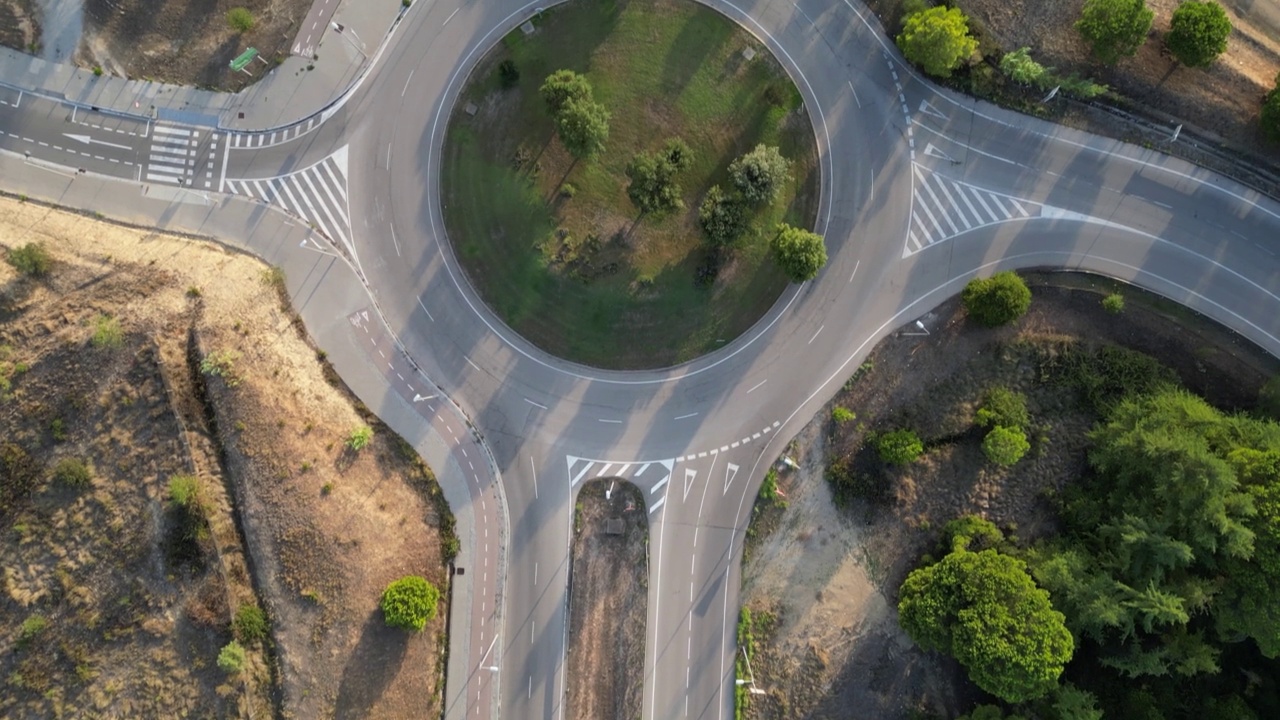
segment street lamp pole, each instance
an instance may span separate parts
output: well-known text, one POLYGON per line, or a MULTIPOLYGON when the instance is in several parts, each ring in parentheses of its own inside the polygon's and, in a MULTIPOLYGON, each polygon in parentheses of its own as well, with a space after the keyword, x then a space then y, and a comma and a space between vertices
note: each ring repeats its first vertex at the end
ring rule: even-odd
POLYGON ((926 336, 931 335, 921 320, 915 321, 915 326, 922 332, 906 332, 900 333, 904 336, 926 336))

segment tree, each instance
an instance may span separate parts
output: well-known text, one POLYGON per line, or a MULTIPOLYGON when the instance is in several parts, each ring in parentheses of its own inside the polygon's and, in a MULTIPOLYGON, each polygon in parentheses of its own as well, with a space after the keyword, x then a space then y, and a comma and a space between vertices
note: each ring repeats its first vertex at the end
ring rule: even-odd
POLYGON ((235 674, 241 672, 246 664, 247 658, 246 652, 239 642, 234 639, 221 649, 217 658, 217 664, 220 669, 229 674, 235 674))
POLYGON ((909 14, 905 19, 902 33, 897 36, 896 43, 907 60, 922 67, 926 73, 939 77, 946 78, 978 49, 978 41, 969 34, 967 19, 959 9, 937 6, 909 14))
POLYGON ((915 461, 924 452, 923 443, 915 433, 908 429, 900 429, 883 434, 877 439, 876 448, 881 459, 885 462, 892 465, 904 465, 915 461))
POLYGON ((243 7, 236 7, 228 11, 226 15, 226 19, 229 26, 234 30, 240 33, 250 32, 255 26, 256 22, 254 17, 248 9, 243 7))
POLYGON ((584 76, 567 69, 562 69, 554 72, 545 79, 539 91, 548 109, 549 115, 556 116, 570 100, 587 101, 593 99, 592 88, 584 76))
POLYGON ((1102 720, 1104 716, 1103 712, 1097 708, 1097 697, 1092 693, 1081 689, 1070 683, 1062 685, 1056 692, 1053 702, 1053 708, 1057 720, 1102 720))
POLYGON ((782 157, 777 147, 761 144, 732 163, 729 168, 730 177, 744 200, 752 204, 766 204, 772 201, 781 187, 787 181, 790 162, 782 157))
POLYGON ((939 563, 913 570, 901 586, 898 610, 902 627, 923 649, 937 650, 952 656, 968 670, 971 679, 984 690, 1012 704, 1045 696, 1057 689, 1059 677, 1074 651, 1074 641, 1064 622, 1063 614, 1054 609, 1047 592, 1036 585, 1022 561, 989 548, 975 553, 960 548, 946 555, 939 563))
POLYGON ((1026 428, 1030 423, 1025 396, 1002 386, 994 386, 988 390, 979 409, 975 415, 975 423, 981 426, 1003 426, 1011 428, 1026 428))
POLYGON ((1023 47, 1006 54, 1001 58, 1000 67, 1002 72, 1016 82, 1037 87, 1043 87, 1047 84, 1051 71, 1030 57, 1029 48, 1023 47))
POLYGON ((1265 135, 1273 141, 1280 142, 1280 75, 1277 75, 1275 87, 1265 97, 1261 111, 1260 124, 1265 135))
POLYGON ((246 604, 239 607, 236 612, 232 622, 232 629, 236 639, 248 643, 260 642, 267 638, 269 628, 267 619, 263 610, 255 605, 246 604))
POLYGON ((1031 299, 1031 292, 1022 279, 1013 271, 1004 271, 985 279, 976 278, 967 284, 962 294, 962 301, 967 313, 980 324, 989 327, 993 327, 1009 323, 1023 315, 1029 307, 1031 299))
POLYGON ((1206 67, 1226 50, 1228 37, 1232 28, 1231 23, 1221 5, 1212 1, 1184 0, 1172 14, 1170 31, 1165 38, 1165 44, 1178 61, 1188 67, 1206 67))
POLYGON ((828 260, 822 236, 812 232, 780 223, 771 242, 771 250, 775 262, 793 282, 800 283, 814 278, 828 260))
POLYGON ((997 425, 988 433, 982 444, 982 449, 988 460, 995 464, 1003 466, 1011 466, 1017 463, 1026 453, 1031 448, 1022 429, 1001 426, 997 425))
POLYGON ((731 244, 746 230, 746 214, 740 200, 723 191, 719 184, 711 187, 699 208, 699 222, 708 239, 715 245, 724 246, 731 244))
POLYGON ((636 155, 625 170, 629 179, 628 196, 643 213, 675 210, 683 207, 682 190, 675 177, 677 173, 687 168, 691 160, 691 153, 684 141, 677 138, 668 141, 660 153, 642 152, 636 155))
POLYGON ((1144 0, 1086 0, 1081 17, 1076 24, 1076 28, 1091 46, 1094 56, 1105 64, 1114 65, 1122 56, 1134 56, 1145 41, 1153 23, 1154 13, 1146 7, 1144 0))
POLYGON ((439 597, 438 589, 421 576, 405 576, 393 582, 385 589, 380 602, 386 624, 392 627, 397 627, 419 632, 436 616, 439 597))
POLYGON ((569 99, 555 116, 557 134, 568 151, 575 157, 581 159, 593 156, 602 150, 609 133, 609 124, 610 114, 602 105, 591 100, 569 99))

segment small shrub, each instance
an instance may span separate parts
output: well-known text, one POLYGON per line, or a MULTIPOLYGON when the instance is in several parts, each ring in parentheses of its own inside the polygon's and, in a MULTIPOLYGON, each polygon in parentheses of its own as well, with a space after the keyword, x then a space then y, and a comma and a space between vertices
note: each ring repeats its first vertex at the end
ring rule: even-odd
POLYGON ((44 277, 52 270, 52 259, 42 243, 33 242, 11 250, 7 253, 6 261, 20 273, 29 277, 44 277))
POLYGON ((60 418, 56 418, 51 421, 50 428, 52 437, 55 442, 64 442, 67 438, 67 434, 63 420, 60 418))
POLYGON ((1260 389, 1257 404, 1258 411, 1280 421, 1280 374, 1268 380, 1260 389))
POLYGON ((187 288, 186 293, 187 297, 192 298, 198 298, 202 296, 202 291, 198 286, 192 285, 187 288))
POLYGON ((47 629, 48 625, 47 619, 39 615, 31 615, 22 622, 20 627, 20 631, 17 644, 20 648, 26 646, 47 629))
POLYGON ((507 89, 514 87, 518 84, 520 77, 519 71, 515 64, 512 60, 508 59, 501 62, 498 69, 501 87, 507 89))
POLYGON ((367 447, 373 436, 373 432, 371 428, 367 426, 360 426, 351 431, 346 442, 347 446, 352 450, 357 452, 367 447))
POLYGON ((439 590, 422 576, 404 576, 393 582, 385 589, 380 602, 386 624, 392 627, 397 627, 419 632, 436 616, 439 597, 439 590))
POLYGON ((1031 302, 1031 292, 1022 279, 1013 271, 1003 271, 996 274, 987 279, 975 278, 968 283, 962 293, 962 302, 969 315, 980 324, 989 327, 995 327, 1009 323, 1025 314, 1031 302))
POLYGON ((229 387, 235 387, 240 382, 234 371, 235 364, 240 356, 235 350, 221 349, 207 354, 201 361, 200 369, 203 375, 221 377, 229 387))
POLYGON ((836 406, 832 411, 832 420, 838 425, 842 425, 847 423, 856 419, 856 414, 853 412, 842 406, 836 406))
POLYGON ((96 77, 100 77, 103 75, 104 71, 101 65, 94 65, 93 70, 92 68, 93 73, 96 77))
POLYGON ((201 503, 201 490, 198 478, 186 475, 175 475, 170 478, 169 489, 169 494, 171 502, 179 507, 190 510, 198 507, 201 503))
POLYGON ((242 605, 236 612, 232 625, 233 632, 237 639, 245 643, 254 643, 263 641, 267 638, 269 627, 265 612, 255 605, 242 605))
POLYGON ((560 188, 560 195, 566 199, 572 199, 576 194, 576 187, 569 183, 564 183, 560 188))
POLYGON ((904 465, 913 462, 923 454, 923 443, 915 433, 908 429, 900 429, 883 434, 876 440, 876 449, 881 459, 885 462, 892 465, 904 465))
POLYGON ((413 0, 402 0, 402 7, 407 8, 411 7, 412 1, 413 0))
POLYGON ((253 15, 247 8, 241 7, 237 7, 228 11, 226 15, 226 19, 229 26, 234 30, 240 33, 250 32, 255 27, 256 21, 253 15))
POLYGON ((989 389, 975 417, 976 424, 983 427, 994 426, 1002 426, 1021 429, 1029 426, 1029 415, 1027 410, 1025 396, 1000 386, 989 389))
POLYGON ((91 343, 97 348, 104 348, 113 349, 121 347, 123 343, 123 330, 117 318, 105 315, 99 315, 95 321, 95 327, 91 343))
POLYGON ((1119 314, 1123 311, 1125 304, 1123 296, 1117 293, 1113 293, 1105 297, 1102 301, 1102 306, 1108 313, 1115 314, 1119 314))
POLYGON ((777 472, 774 468, 770 468, 763 481, 759 493, 760 499, 771 502, 778 497, 777 472))
POLYGON ((995 464, 1003 466, 1011 466, 1017 463, 1026 453, 1030 449, 1030 445, 1021 429, 999 426, 995 426, 987 435, 982 444, 982 450, 989 460, 995 464))
POLYGON ((321 491, 322 496, 327 496, 331 495, 334 488, 334 484, 330 481, 326 481, 322 486, 321 491))
POLYGON ((1000 70, 1011 79, 1019 84, 1042 88, 1046 86, 1052 77, 1050 70, 1032 58, 1028 47, 1023 47, 1005 54, 1000 60, 1000 70))
POLYGON ((1260 122, 1264 135, 1274 142, 1280 142, 1280 75, 1277 75, 1275 87, 1266 95, 1261 109, 1260 122))
POLYGON ((236 674, 242 671, 247 661, 246 652, 239 642, 234 639, 220 650, 217 660, 217 664, 220 669, 229 674, 236 674))
POLYGON ((53 472, 53 478, 58 482, 65 485, 76 487, 85 487, 91 482, 93 476, 91 468, 83 460, 76 458, 64 458, 57 463, 53 472))

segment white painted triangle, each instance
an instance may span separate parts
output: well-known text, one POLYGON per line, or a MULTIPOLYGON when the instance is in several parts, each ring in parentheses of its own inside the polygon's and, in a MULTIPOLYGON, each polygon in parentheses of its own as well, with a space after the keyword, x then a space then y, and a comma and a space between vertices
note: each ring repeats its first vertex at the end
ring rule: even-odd
POLYGON ((948 119, 946 115, 942 113, 928 102, 927 100, 922 100, 918 108, 919 112, 927 114, 941 119, 945 121, 948 119))
POLYGON ((573 455, 566 455, 568 467, 568 473, 571 478, 571 487, 576 485, 594 464, 593 462, 573 455), (574 469, 578 462, 584 463, 582 469, 574 475, 574 469))
POLYGON ((686 500, 696 478, 697 471, 692 469, 686 468, 685 471, 685 480, 683 498, 686 500))
POLYGON ((727 463, 726 468, 726 473, 723 494, 727 493, 727 490, 735 477, 739 469, 739 466, 733 463, 727 463))
POLYGON ((937 148, 931 143, 927 143, 924 152, 925 155, 939 158, 954 162, 954 158, 937 148))
POLYGON ((348 175, 348 146, 344 145, 330 155, 330 156, 341 173, 344 184, 348 175))

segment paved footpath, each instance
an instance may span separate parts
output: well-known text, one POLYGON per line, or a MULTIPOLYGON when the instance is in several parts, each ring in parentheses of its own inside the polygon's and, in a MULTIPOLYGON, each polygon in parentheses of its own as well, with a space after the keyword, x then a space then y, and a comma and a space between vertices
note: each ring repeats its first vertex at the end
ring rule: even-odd
POLYGON ((282 127, 309 116, 340 96, 360 76, 404 9, 400 0, 342 0, 331 17, 327 11, 334 0, 318 0, 317 5, 308 15, 308 24, 318 17, 328 17, 327 24, 314 35, 311 54, 292 54, 276 67, 255 59, 246 69, 254 74, 267 76, 240 92, 232 94, 149 81, 100 76, 69 64, 49 62, 9 48, 0 48, 0 85, 107 111, 224 129, 255 130, 282 127), (342 32, 335 31, 334 24, 342 27, 342 32))

